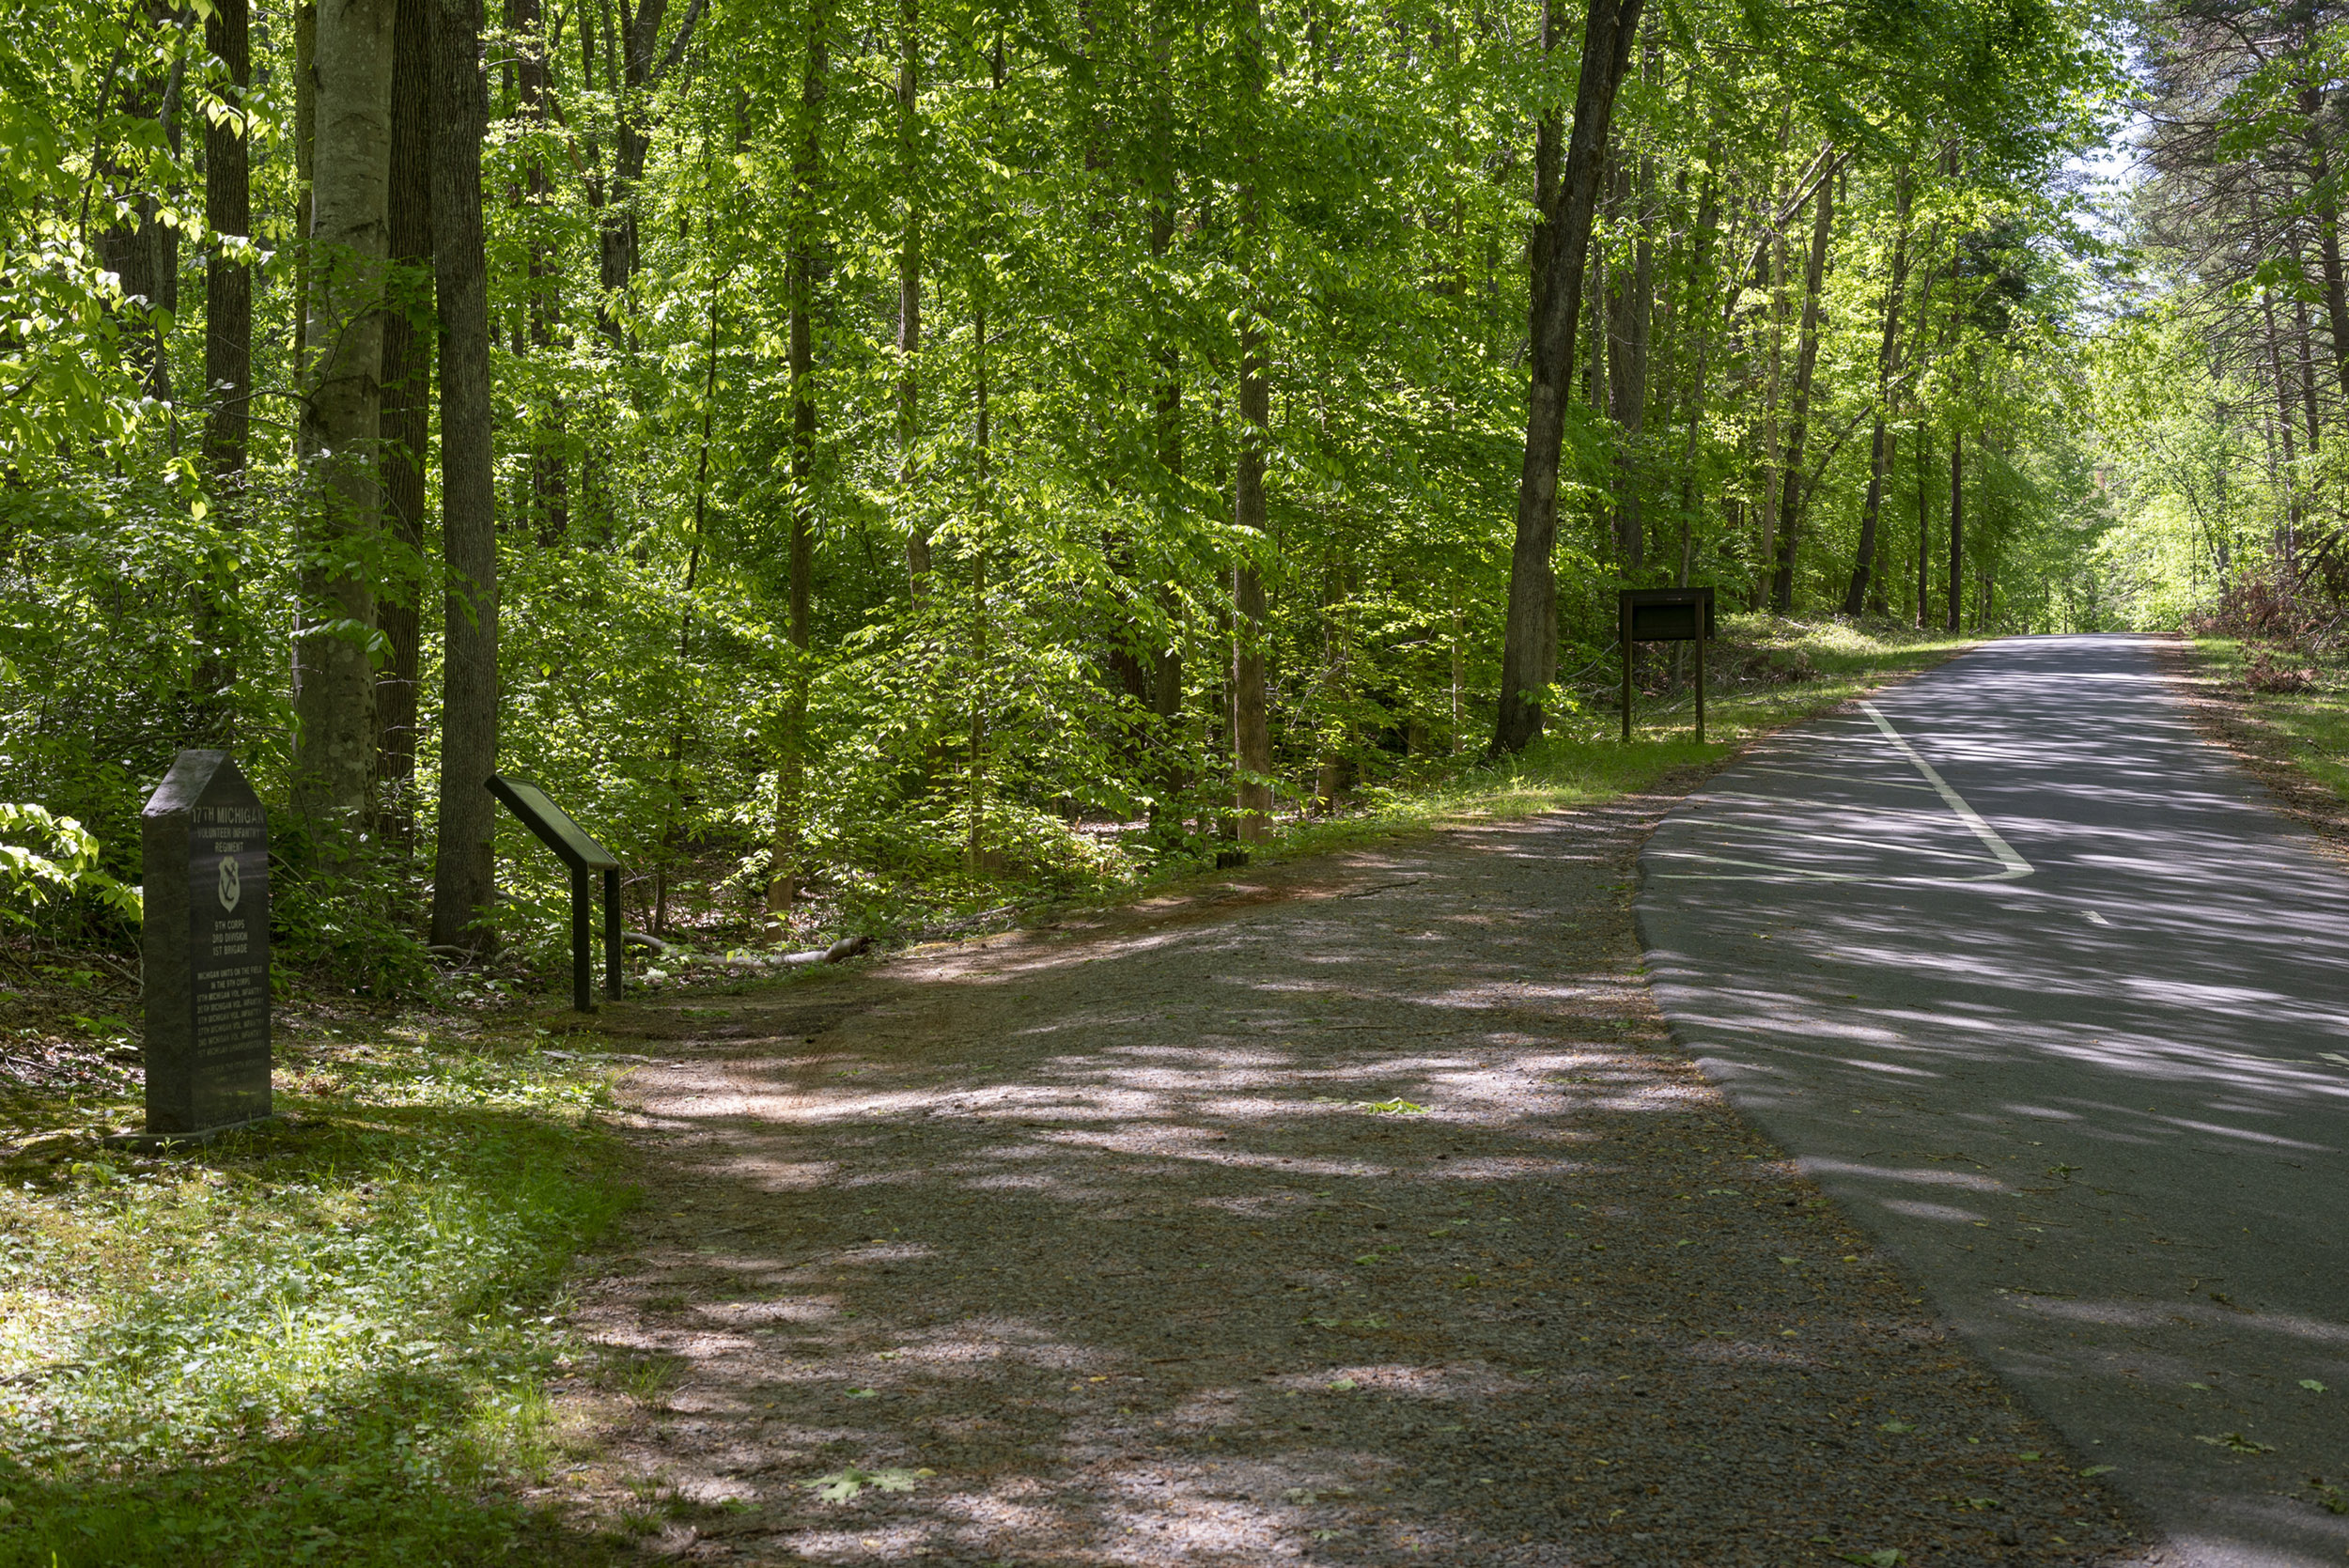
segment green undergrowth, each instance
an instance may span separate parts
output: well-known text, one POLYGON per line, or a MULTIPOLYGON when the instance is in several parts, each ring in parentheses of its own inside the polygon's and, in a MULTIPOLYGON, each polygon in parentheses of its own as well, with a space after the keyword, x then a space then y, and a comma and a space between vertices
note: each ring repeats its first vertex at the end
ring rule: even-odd
POLYGON ((568 1367, 558 1285, 567 1264, 630 1201, 614 1141, 596 1123, 610 1085, 524 1024, 503 1033, 459 1023, 450 1030, 348 1025, 280 1048, 278 1122, 197 1148, 148 1153, 105 1146, 93 1134, 139 1120, 123 1085, 10 1094, 0 1106, 10 1141, 0 1163, 0 1565, 453 1563, 538 1556, 558 1527, 524 1498, 561 1455, 545 1385, 568 1367))
POLYGON ((1759 735, 1832 709, 1887 682, 1917 674, 1974 644, 1975 639, 1883 625, 1794 621, 1763 614, 1723 615, 1720 638, 1709 646, 1704 744, 1694 739, 1694 700, 1686 681, 1666 681, 1668 644, 1648 649, 1631 743, 1622 741, 1618 690, 1580 692, 1572 710, 1551 721, 1545 735, 1520 754, 1468 768, 1441 781, 1370 793, 1360 810, 1341 815, 1285 822, 1255 857, 1274 861, 1322 853, 1385 837, 1464 821, 1510 819, 1552 810, 1595 804, 1652 788, 1680 769, 1720 763, 1759 735))
MULTIPOLYGON (((1694 741, 1694 704, 1685 664, 1675 669, 1670 645, 1651 644, 1642 650, 1634 739, 1622 742, 1616 664, 1610 650, 1557 688, 1547 733, 1522 753, 1486 762, 1472 753, 1415 763, 1397 776, 1351 791, 1343 810, 1329 815, 1276 814, 1268 840, 1250 847, 1252 863, 1277 863, 1464 822, 1511 819, 1547 811, 1595 804, 1656 787, 1673 773, 1720 763, 1759 734, 1833 709, 1886 682, 1914 675, 1973 644, 1973 639, 1879 623, 1802 622, 1762 614, 1729 614, 1708 650, 1706 742, 1694 741)), ((817 945, 845 928, 889 938, 968 935, 1064 908, 1095 907, 1210 875, 1215 857, 1230 841, 1194 838, 1172 853, 1153 845, 1145 823, 1107 829, 1094 843, 1085 873, 1053 885, 1000 881, 981 874, 891 884, 885 894, 871 892, 853 918, 804 923, 807 928, 780 939, 739 912, 731 929, 700 933, 708 949, 741 955, 781 946, 817 945)), ((716 955, 679 945, 659 959, 666 986, 741 986, 744 977, 713 962, 716 955)))
POLYGON ((2233 638, 2204 636, 2192 640, 2193 660, 2200 673, 2216 678, 2247 706, 2250 714, 2266 731, 2263 752, 2349 801, 2349 668, 2299 652, 2277 649, 2233 638), (2262 687, 2298 686, 2298 690, 2258 690, 2262 687), (2256 685, 2246 681, 2256 675, 2256 685))

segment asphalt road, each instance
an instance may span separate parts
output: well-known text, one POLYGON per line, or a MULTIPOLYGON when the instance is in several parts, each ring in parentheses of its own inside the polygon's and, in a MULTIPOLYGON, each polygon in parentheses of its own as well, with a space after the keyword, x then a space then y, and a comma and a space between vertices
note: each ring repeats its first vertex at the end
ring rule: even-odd
POLYGON ((1974 1347, 2168 1533, 2170 1557, 2199 1565, 2341 1565, 2349 1551, 2349 875, 2272 810, 2257 783, 2194 733, 2146 640, 2113 636, 2014 639, 1978 649, 1855 710, 1771 737, 1665 820, 1644 851, 1638 908, 1658 997, 1678 1035, 1733 1098, 1893 1253, 1974 1347))

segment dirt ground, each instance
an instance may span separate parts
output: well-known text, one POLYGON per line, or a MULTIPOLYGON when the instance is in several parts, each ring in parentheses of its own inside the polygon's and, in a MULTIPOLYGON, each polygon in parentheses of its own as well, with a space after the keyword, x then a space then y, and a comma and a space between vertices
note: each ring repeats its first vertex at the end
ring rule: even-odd
POLYGON ((625 1079, 648 1198, 611 1253, 590 1260, 576 1311, 609 1370, 564 1389, 559 1405, 596 1456, 562 1481, 656 1555, 739 1562, 1019 1564, 1966 1564, 2142 1561, 2143 1541, 2112 1497, 1944 1332, 1924 1302, 1673 1048, 1644 988, 1629 912, 1637 846, 1676 796, 1660 795, 1296 864, 1042 929, 920 950, 733 995, 662 999, 606 1015, 613 1048, 649 1059, 625 1079))

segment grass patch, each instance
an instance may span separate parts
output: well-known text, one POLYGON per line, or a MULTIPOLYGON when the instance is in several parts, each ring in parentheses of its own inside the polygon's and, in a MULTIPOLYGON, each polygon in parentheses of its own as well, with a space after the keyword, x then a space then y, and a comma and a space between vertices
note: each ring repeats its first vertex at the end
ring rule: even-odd
POLYGON ((2266 646, 2232 638, 2199 636, 2189 644, 2197 672, 2218 682, 2228 702, 2239 705, 2264 733, 2254 737, 2263 761, 2285 768, 2349 801, 2349 672, 2302 653, 2279 660, 2266 646), (2300 691, 2259 691, 2247 681, 2257 666, 2306 673, 2314 677, 2300 691))
MULTIPOLYGON (((1888 681, 1917 674, 1976 644, 1973 638, 1887 626, 1865 627, 1838 621, 1805 623, 1762 614, 1722 615, 1719 637, 1707 650, 1706 742, 1695 743, 1693 692, 1663 690, 1655 676, 1636 702, 1634 740, 1627 746, 1620 738, 1619 688, 1582 691, 1575 709, 1553 717, 1545 735, 1520 754, 1469 768, 1439 781, 1365 790, 1360 809, 1331 817, 1286 820, 1256 855, 1269 861, 1323 853, 1377 838, 1465 821, 1515 818, 1546 811, 1593 804, 1650 789, 1679 769, 1721 763, 1756 736, 1839 706, 1888 681)), ((1670 646, 1658 645, 1644 652, 1647 667, 1661 676, 1670 646)))
POLYGON ((630 1201, 614 1141, 595 1125, 610 1087, 589 1065, 544 1055, 537 1030, 397 1028, 374 1021, 281 1044, 276 1124, 189 1152, 144 1153, 103 1147, 94 1134, 137 1121, 132 1075, 11 1091, 0 1103, 16 1141, 0 1165, 0 1565, 442 1563, 506 1556, 559 1528, 524 1496, 561 1455, 546 1387, 570 1361, 560 1326, 559 1279, 568 1264, 630 1201))

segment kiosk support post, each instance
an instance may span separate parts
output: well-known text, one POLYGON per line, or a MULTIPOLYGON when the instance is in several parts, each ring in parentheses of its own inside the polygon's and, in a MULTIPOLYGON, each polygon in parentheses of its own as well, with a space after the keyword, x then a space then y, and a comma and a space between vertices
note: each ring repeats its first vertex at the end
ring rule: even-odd
POLYGON ((605 963, 607 998, 619 1001, 623 993, 624 945, 622 936, 620 907, 620 873, 616 867, 603 869, 605 963))
POLYGON ((572 956, 574 1008, 582 1012, 593 1011, 591 985, 591 902, 589 874, 584 866, 577 866, 570 869, 572 925, 572 956))
POLYGON ((1632 618, 1629 602, 1625 600, 1619 603, 1619 639, 1622 650, 1622 741, 1627 745, 1632 739, 1632 717, 1634 694, 1633 669, 1635 644, 1632 636, 1632 618))
POLYGON ((1701 637, 1695 640, 1694 662, 1695 670, 1695 741, 1700 746, 1704 745, 1705 701, 1704 638, 1701 637))

